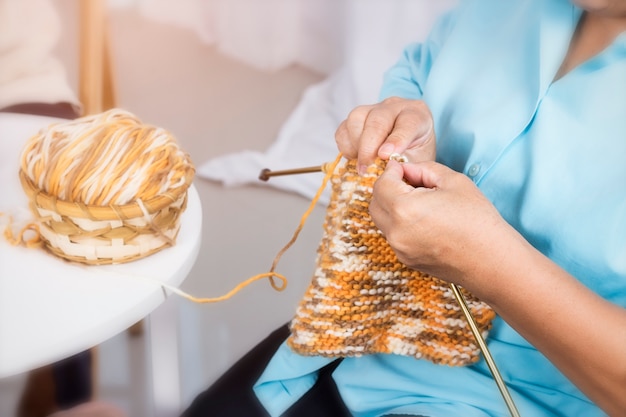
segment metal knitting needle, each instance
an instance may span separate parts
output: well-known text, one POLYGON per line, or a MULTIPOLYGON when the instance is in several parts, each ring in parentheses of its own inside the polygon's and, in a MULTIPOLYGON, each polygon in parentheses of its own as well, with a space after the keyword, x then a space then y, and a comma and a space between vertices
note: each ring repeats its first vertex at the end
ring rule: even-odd
POLYGON ((269 177, 308 173, 320 172, 324 171, 324 165, 319 165, 321 166, 316 166, 300 168, 284 170, 274 171, 269 170, 271 169, 266 168, 261 171, 258 178, 263 181, 267 181, 271 178, 269 177))
MULTIPOLYGON (((450 283, 450 287, 470 327, 471 332, 474 336, 483 355, 490 371, 512 417, 520 417, 519 413, 505 383, 500 373, 474 318, 458 286, 454 283, 450 283)), ((404 163, 408 161, 405 155, 397 154, 392 154, 389 159, 394 159, 399 162, 404 163)))
POLYGON ((454 283, 450 283, 450 286, 457 301, 458 302, 465 317, 484 357, 490 371, 512 417, 521 417, 500 373, 493 358, 481 333, 458 286, 454 283))

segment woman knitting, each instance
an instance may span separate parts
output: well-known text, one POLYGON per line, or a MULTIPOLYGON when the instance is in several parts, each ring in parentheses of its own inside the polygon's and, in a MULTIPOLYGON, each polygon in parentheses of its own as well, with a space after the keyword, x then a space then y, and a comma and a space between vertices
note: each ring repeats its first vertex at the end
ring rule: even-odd
MULTIPOLYGON (((387 160, 394 153, 406 156, 408 163, 389 162, 375 184, 369 209, 373 219, 403 264, 463 287, 493 308, 496 314, 487 342, 522 417, 626 416, 626 141, 626 0, 524 0, 489 2, 466 1, 440 21, 424 44, 408 46, 399 62, 387 72, 379 104, 357 107, 336 130, 338 149, 364 173, 377 157, 387 160)), ((289 331, 284 327, 260 344, 191 405, 184 416, 363 416, 492 417, 509 415, 482 360, 466 366, 445 366, 402 354, 371 354, 340 359, 297 354, 284 341, 289 331)))

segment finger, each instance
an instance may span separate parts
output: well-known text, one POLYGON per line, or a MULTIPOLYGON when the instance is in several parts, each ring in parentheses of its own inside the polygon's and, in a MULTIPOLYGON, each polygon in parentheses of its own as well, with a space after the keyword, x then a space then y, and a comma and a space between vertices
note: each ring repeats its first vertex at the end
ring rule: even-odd
POLYGON ((381 145, 387 138, 393 129, 395 117, 395 113, 393 109, 389 107, 375 107, 371 108, 364 123, 358 150, 358 166, 359 172, 363 173, 368 166, 374 163, 381 145))
POLYGON ((434 126, 432 118, 428 109, 425 104, 418 102, 411 106, 403 108, 396 117, 395 123, 384 144, 379 150, 378 155, 383 159, 388 159, 392 153, 405 154, 408 149, 412 152, 408 155, 413 163, 414 162, 433 159, 434 155, 430 155, 430 150, 435 148, 430 142, 434 140, 434 126), (428 155, 421 156, 425 149, 428 155), (414 157, 411 158, 412 153, 414 157))
POLYGON ((393 160, 389 160, 384 171, 375 182, 373 189, 373 194, 375 197, 383 202, 389 201, 394 197, 400 194, 412 191, 415 188, 408 184, 404 180, 404 169, 403 165, 393 160))
POLYGON ((437 188, 445 188, 445 185, 450 177, 458 173, 444 165, 433 161, 425 161, 418 163, 408 163, 402 165, 404 178, 408 183, 414 187, 437 188))
POLYGON ((356 141, 352 140, 348 131, 347 125, 347 121, 344 120, 337 129, 335 133, 335 139, 338 149, 346 158, 351 159, 356 159, 358 152, 358 146, 356 141))
POLYGON ((385 236, 385 232, 389 226, 390 218, 389 214, 385 207, 381 202, 379 198, 372 196, 369 206, 368 210, 372 220, 378 229, 382 232, 383 236, 385 236))
POLYGON ((391 159, 387 164, 385 170, 376 181, 374 185, 372 196, 369 206, 369 212, 375 224, 381 231, 384 235, 392 220, 393 216, 390 216, 394 203, 398 196, 409 192, 415 189, 403 181, 403 168, 401 164, 391 159))
POLYGON ((361 138, 366 121, 371 110, 375 106, 371 105, 362 105, 355 108, 351 111, 346 119, 346 126, 348 130, 350 137, 354 140, 358 140, 361 138))
POLYGON ((350 159, 356 159, 358 155, 359 143, 363 130, 363 126, 367 118, 369 112, 372 106, 368 105, 356 107, 349 113, 347 117, 339 126, 336 132, 335 137, 338 148, 343 155, 350 159))

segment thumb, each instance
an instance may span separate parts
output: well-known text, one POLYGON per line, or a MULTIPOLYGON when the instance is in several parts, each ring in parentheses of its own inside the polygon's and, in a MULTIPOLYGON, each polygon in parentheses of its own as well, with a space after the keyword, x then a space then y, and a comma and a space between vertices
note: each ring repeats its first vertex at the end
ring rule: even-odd
POLYGON ((415 187, 434 188, 443 188, 447 179, 450 175, 456 172, 442 164, 432 161, 426 161, 424 162, 405 164, 400 167, 403 168, 403 176, 408 183, 415 187))
POLYGON ((404 181, 404 165, 394 160, 389 160, 384 171, 375 182, 374 188, 374 192, 381 197, 394 195, 400 193, 406 192, 415 189, 404 181))

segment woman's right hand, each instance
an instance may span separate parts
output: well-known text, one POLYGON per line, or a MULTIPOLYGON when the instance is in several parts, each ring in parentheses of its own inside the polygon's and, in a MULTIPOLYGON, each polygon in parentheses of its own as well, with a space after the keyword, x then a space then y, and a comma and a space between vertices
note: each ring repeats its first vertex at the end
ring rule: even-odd
POLYGON ((360 173, 364 173, 367 167, 373 163, 377 157, 387 160, 393 154, 400 154, 405 156, 409 162, 421 162, 435 159, 436 149, 434 126, 432 116, 425 102, 418 100, 390 97, 377 104, 356 107, 339 126, 336 132, 335 137, 339 150, 346 158, 357 159, 357 166, 360 173))

